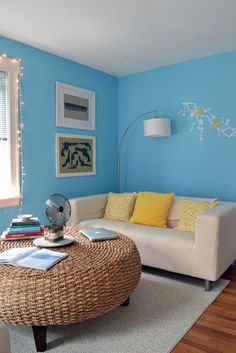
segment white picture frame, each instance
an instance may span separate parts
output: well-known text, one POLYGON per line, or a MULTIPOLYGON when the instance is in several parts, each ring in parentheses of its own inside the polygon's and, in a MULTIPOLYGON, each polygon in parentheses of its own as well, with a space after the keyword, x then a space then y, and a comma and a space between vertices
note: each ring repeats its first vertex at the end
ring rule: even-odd
POLYGON ((95 92, 93 91, 71 85, 60 82, 56 82, 56 126, 60 127, 81 129, 86 130, 95 130, 95 92))
POLYGON ((56 133, 56 177, 62 177, 83 176, 96 175, 96 136, 89 136, 72 134, 60 133, 56 133))

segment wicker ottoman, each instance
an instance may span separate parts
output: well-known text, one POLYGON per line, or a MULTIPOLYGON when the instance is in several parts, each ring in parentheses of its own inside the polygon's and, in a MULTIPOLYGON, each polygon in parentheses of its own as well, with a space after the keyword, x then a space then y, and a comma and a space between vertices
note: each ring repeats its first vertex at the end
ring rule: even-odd
MULTIPOLYGON (((141 265, 139 253, 133 241, 121 234, 114 240, 98 242, 91 242, 81 235, 78 227, 68 227, 66 233, 74 236, 76 242, 68 246, 55 248, 59 251, 65 251, 70 255, 61 262, 47 271, 0 265, 1 276, 0 281, 0 320, 7 323, 32 326, 34 334, 37 351, 46 351, 46 329, 48 325, 64 325, 78 322, 98 316, 111 310, 122 304, 128 305, 129 296, 133 292, 139 281, 141 273, 141 265)), ((0 252, 13 247, 19 247, 32 246, 32 242, 29 240, 0 242, 0 252)))

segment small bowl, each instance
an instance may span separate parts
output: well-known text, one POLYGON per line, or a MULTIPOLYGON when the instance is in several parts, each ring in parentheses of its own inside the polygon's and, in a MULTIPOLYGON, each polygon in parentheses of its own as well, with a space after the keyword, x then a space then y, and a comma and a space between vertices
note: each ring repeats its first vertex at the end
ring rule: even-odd
POLYGON ((18 215, 17 217, 22 220, 28 220, 32 218, 34 216, 31 214, 20 214, 22 215, 18 215))

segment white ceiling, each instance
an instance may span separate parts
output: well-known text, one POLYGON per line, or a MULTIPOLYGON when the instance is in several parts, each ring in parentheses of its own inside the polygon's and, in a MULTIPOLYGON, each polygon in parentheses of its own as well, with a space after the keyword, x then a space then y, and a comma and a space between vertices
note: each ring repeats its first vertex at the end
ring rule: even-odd
POLYGON ((236 50, 236 0, 66 0, 0 0, 0 31, 1 35, 29 44, 33 46, 112 74, 117 76, 121 76, 183 61, 232 50, 236 50))

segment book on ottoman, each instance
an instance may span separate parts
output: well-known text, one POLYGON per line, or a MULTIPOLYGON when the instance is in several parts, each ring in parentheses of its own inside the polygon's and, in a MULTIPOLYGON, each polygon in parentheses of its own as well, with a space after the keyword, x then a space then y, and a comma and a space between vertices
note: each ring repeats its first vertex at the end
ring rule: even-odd
POLYGON ((25 247, 23 248, 13 248, 6 251, 0 253, 0 264, 7 264, 15 266, 26 267, 43 270, 47 270, 68 256, 68 254, 63 252, 59 252, 53 251, 46 249, 40 249, 40 250, 36 247, 25 247))

